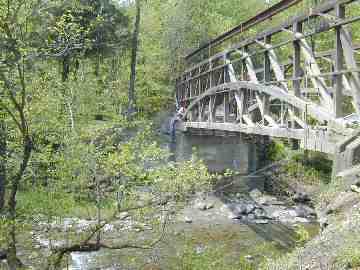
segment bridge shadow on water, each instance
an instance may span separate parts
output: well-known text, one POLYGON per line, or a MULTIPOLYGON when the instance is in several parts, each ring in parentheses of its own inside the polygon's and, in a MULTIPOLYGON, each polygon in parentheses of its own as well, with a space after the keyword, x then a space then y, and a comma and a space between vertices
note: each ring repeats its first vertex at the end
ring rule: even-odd
MULTIPOLYGON (((259 153, 259 147, 253 142, 238 136, 216 136, 203 134, 202 136, 178 133, 175 140, 170 140, 167 146, 172 154, 169 161, 180 161, 189 160, 195 154, 198 158, 202 159, 211 173, 222 173, 229 169, 236 172, 236 176, 229 177, 221 181, 214 186, 215 191, 213 195, 218 199, 226 206, 232 205, 233 201, 228 198, 239 196, 247 201, 250 201, 249 191, 253 189, 258 189, 264 192, 264 176, 245 177, 250 173, 256 171, 264 163, 260 160, 262 153, 259 153)), ((245 225, 265 241, 275 244, 278 248, 288 250, 295 246, 296 239, 296 234, 293 228, 274 221, 270 221, 266 224, 257 224, 253 221, 241 220, 234 220, 234 222, 245 225)))
MULTIPOLYGON (((257 205, 255 201, 250 198, 249 191, 255 189, 264 190, 264 176, 249 177, 240 175, 227 178, 216 185, 213 189, 218 190, 213 194, 222 201, 222 203, 230 209, 234 202, 231 198, 237 197, 240 193, 241 198, 252 204, 257 205)), ((272 220, 266 220, 267 224, 257 224, 254 220, 240 219, 236 221, 240 224, 245 225, 252 230, 265 241, 275 244, 277 248, 287 250, 295 247, 297 236, 293 227, 283 224, 280 222, 272 220)), ((230 211, 236 216, 236 209, 230 211)))

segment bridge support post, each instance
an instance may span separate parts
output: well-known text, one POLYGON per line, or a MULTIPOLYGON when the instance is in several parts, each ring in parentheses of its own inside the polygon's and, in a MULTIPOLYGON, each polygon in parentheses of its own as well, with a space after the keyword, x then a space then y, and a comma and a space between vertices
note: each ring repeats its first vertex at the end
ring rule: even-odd
POLYGON ((216 96, 210 96, 209 107, 209 119, 210 123, 216 122, 216 107, 215 102, 216 96))
MULTIPOLYGON (((267 50, 264 55, 264 80, 265 84, 269 83, 271 80, 271 62, 269 57, 269 53, 267 50)), ((262 119, 265 126, 265 118, 264 120, 265 115, 270 115, 270 98, 268 95, 264 95, 263 98, 263 119, 262 119)), ((267 36, 263 39, 265 40, 265 44, 270 44, 271 42, 271 36, 267 36)))
MULTIPOLYGON (((300 97, 301 95, 301 81, 298 79, 302 76, 301 61, 301 47, 300 42, 299 40, 295 40, 293 46, 294 50, 293 55, 293 76, 294 82, 293 80, 293 85, 295 96, 300 97)), ((294 22, 293 29, 294 33, 301 33, 302 31, 302 23, 298 22, 294 22)))
POLYGON ((204 101, 199 101, 198 106, 199 107, 198 114, 198 122, 202 122, 203 118, 203 117, 204 101))
POLYGON ((269 136, 255 136, 254 141, 255 139, 255 144, 256 152, 255 150, 258 160, 256 168, 257 169, 261 168, 266 166, 268 162, 268 156, 270 143, 271 141, 269 136))
MULTIPOLYGON (((343 115, 342 109, 343 91, 343 74, 336 74, 335 76, 335 80, 334 103, 334 107, 335 117, 342 117, 343 115)), ((341 39, 341 30, 342 26, 340 26, 335 28, 336 35, 335 39, 335 72, 340 72, 343 70, 344 66, 344 56, 342 44, 341 39)), ((336 16, 342 20, 345 16, 345 7, 341 5, 337 5, 336 8, 336 16)))
POLYGON ((224 104, 224 123, 229 122, 229 94, 230 93, 226 92, 224 94, 224 102, 223 100, 224 104))

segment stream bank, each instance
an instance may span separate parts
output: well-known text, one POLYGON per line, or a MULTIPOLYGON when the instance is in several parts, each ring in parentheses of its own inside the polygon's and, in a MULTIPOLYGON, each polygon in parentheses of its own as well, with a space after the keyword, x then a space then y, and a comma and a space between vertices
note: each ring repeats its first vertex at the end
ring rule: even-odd
MULTIPOLYGON (((243 269, 244 265, 250 269, 256 269, 265 259, 277 257, 292 250, 299 243, 299 230, 311 236, 317 233, 318 226, 311 209, 305 207, 303 202, 288 202, 266 193, 266 174, 258 175, 253 173, 259 166, 259 153, 256 145, 237 136, 189 136, 179 133, 174 143, 168 136, 159 136, 160 145, 172 153, 168 161, 189 161, 194 154, 203 160, 211 173, 216 173, 219 177, 211 192, 195 194, 185 205, 167 205, 172 210, 170 218, 171 222, 164 240, 152 250, 123 250, 119 251, 102 249, 100 251, 83 253, 73 252, 67 259, 66 269, 130 269, 195 269, 223 269, 243 269)), ((27 248, 19 251, 19 255, 26 265, 32 266, 32 269, 42 269, 38 262, 49 255, 49 246, 65 245, 69 240, 67 235, 77 235, 96 223, 94 215, 86 218, 74 216, 56 219, 49 224, 45 217, 39 216, 34 222, 29 236, 23 236, 21 241, 26 242, 27 248), (57 233, 49 236, 48 231, 57 233)), ((156 233, 154 226, 150 221, 138 222, 131 213, 119 216, 105 227, 106 232, 104 236, 108 242, 123 240, 147 240, 153 238, 156 233)), ((154 219, 160 213, 149 213, 148 220, 154 219)), ((139 194, 148 192, 144 189, 139 190, 139 194)))

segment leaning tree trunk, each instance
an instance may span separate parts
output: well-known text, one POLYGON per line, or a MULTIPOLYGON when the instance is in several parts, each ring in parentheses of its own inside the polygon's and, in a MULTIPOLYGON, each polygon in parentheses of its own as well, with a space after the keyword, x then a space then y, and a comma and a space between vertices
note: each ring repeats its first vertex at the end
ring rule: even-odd
POLYGON ((141 12, 141 0, 136 0, 136 17, 135 26, 132 39, 132 45, 131 66, 131 70, 129 88, 128 97, 129 101, 128 108, 128 113, 130 114, 134 111, 136 102, 135 97, 135 92, 136 70, 136 66, 138 49, 139 37, 140 26, 141 12))
MULTIPOLYGON (((0 118, 0 213, 3 211, 4 207, 5 198, 6 182, 6 128, 4 120, 0 118)), ((0 117, 2 117, 1 112, 0 110, 0 117)))

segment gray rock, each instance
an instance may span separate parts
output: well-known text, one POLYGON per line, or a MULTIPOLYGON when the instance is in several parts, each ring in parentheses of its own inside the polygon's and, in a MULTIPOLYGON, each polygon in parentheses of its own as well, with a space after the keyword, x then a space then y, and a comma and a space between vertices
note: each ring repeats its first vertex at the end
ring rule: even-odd
POLYGON ((257 207, 253 204, 247 204, 246 209, 246 214, 251 214, 256 208, 257 207))
POLYGON ((263 196, 262 192, 257 189, 254 189, 250 191, 249 196, 255 201, 256 201, 261 197, 263 196))
POLYGON ((315 217, 316 215, 316 214, 315 210, 305 205, 299 205, 294 208, 294 209, 296 212, 296 216, 299 217, 306 218, 311 217, 315 217))
POLYGON ((127 212, 122 212, 118 214, 117 217, 118 219, 122 220, 126 219, 131 215, 127 212))
POLYGON ((191 224, 193 221, 190 217, 186 216, 184 218, 185 223, 191 224))
POLYGON ((319 220, 320 227, 322 231, 329 225, 329 222, 327 217, 321 217, 319 220))
POLYGON ((246 215, 247 211, 247 205, 243 203, 235 204, 236 203, 228 205, 229 210, 231 211, 234 217, 232 218, 238 218, 242 216, 242 215, 246 215))
POLYGON ((199 246, 196 246, 195 250, 196 254, 199 254, 197 255, 204 253, 206 249, 206 247, 202 245, 197 245, 199 246))
POLYGON ((254 260, 253 256, 249 255, 246 255, 244 258, 249 261, 250 261, 254 260))
POLYGON ((298 192, 293 196, 293 200, 294 202, 303 203, 307 203, 311 201, 311 200, 308 194, 304 192, 298 192))
POLYGON ((194 207, 199 210, 204 211, 210 209, 214 207, 214 202, 209 201, 205 200, 196 200, 195 203, 194 207))
POLYGON ((255 214, 256 219, 270 219, 271 217, 270 218, 268 214, 267 216, 266 210, 265 212, 263 209, 258 208, 258 210, 257 208, 254 212, 254 216, 255 214))
POLYGON ((356 185, 351 185, 350 189, 352 189, 350 190, 356 193, 360 193, 360 187, 356 185))
POLYGON ((325 211, 327 214, 331 214, 343 211, 345 209, 347 209, 352 206, 356 204, 359 200, 359 194, 355 192, 340 192, 332 201, 327 207, 325 211))
POLYGON ((294 223, 308 223, 311 221, 309 219, 301 217, 295 217, 294 219, 294 223))
POLYGON ((269 222, 269 220, 265 219, 257 219, 253 222, 256 224, 268 224, 269 222))

